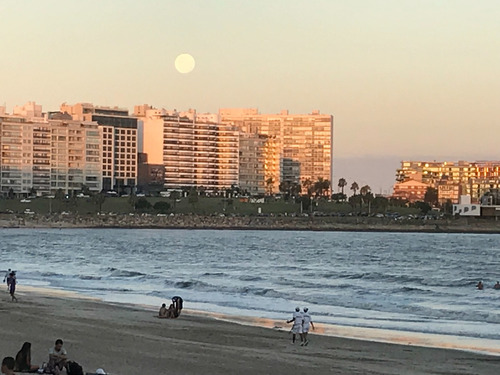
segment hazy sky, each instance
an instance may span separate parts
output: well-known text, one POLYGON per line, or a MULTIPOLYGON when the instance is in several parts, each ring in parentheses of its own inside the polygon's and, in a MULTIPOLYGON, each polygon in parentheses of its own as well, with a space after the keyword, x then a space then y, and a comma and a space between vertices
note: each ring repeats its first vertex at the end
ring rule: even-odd
POLYGON ((435 159, 500 159, 497 133, 500 90, 500 1, 496 0, 407 0, 344 0, 175 0, 65 0, 0 0, 0 103, 6 103, 8 110, 29 100, 36 100, 47 110, 57 109, 61 102, 88 102, 132 108, 134 104, 147 103, 160 107, 216 112, 219 107, 258 107, 261 112, 274 113, 286 108, 292 112, 301 113, 317 109, 335 116, 334 149, 336 160, 335 178, 344 177, 370 183, 376 192, 391 186, 398 160, 424 157, 435 159), (183 75, 175 71, 174 60, 181 52, 193 55, 197 63, 193 72, 183 75))

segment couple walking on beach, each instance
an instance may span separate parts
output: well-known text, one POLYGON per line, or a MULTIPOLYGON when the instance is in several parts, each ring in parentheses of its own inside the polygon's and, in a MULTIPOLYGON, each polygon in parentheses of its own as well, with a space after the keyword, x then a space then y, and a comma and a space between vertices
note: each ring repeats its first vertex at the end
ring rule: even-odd
POLYGON ((294 312, 291 320, 287 320, 287 323, 294 323, 291 330, 292 336, 292 343, 295 343, 297 334, 300 335, 301 342, 301 346, 307 346, 309 342, 307 338, 309 330, 312 326, 313 331, 315 328, 311 316, 308 311, 307 307, 303 309, 303 312, 301 312, 299 307, 296 307, 295 312, 294 312))

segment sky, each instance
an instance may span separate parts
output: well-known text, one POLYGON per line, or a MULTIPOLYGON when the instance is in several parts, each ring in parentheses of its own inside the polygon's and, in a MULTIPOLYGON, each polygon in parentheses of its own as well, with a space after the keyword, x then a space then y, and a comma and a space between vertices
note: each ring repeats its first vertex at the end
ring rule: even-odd
POLYGON ((315 109, 334 116, 334 186, 340 177, 369 186, 376 192, 389 192, 400 161, 406 159, 451 160, 500 159, 497 137, 498 119, 497 110, 500 91, 500 1, 496 0, 222 0, 64 0, 0 0, 0 105, 7 104, 7 109, 34 100, 46 110, 56 110, 62 102, 90 102, 100 105, 127 107, 146 103, 159 107, 181 110, 195 108, 201 112, 214 112, 225 107, 257 107, 263 113, 275 113, 287 108, 292 113, 309 113, 315 109), (190 53, 196 60, 195 70, 188 74, 181 74, 174 67, 175 58, 182 53, 190 53))

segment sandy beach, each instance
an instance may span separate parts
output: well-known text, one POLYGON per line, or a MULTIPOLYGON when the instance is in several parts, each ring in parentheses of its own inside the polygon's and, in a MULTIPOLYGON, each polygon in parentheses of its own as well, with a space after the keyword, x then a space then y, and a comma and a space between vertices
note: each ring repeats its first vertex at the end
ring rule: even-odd
POLYGON ((1 332, 0 348, 2 357, 15 355, 25 341, 32 342, 32 363, 37 364, 47 360, 47 352, 56 338, 63 338, 70 357, 83 365, 85 371, 93 371, 101 366, 112 374, 274 374, 454 374, 498 374, 500 357, 483 355, 462 351, 380 343, 311 334, 309 347, 292 346, 288 331, 236 324, 193 313, 184 313, 178 320, 161 320, 153 317, 157 311, 141 306, 111 304, 69 293, 24 287, 20 285, 18 291, 19 303, 11 303, 8 295, 5 291, 0 300, 1 332))

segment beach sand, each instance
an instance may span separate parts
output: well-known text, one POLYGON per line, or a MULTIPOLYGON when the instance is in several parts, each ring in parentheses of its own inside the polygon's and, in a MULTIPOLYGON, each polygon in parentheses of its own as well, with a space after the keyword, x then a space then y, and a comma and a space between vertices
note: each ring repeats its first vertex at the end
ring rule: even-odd
POLYGON ((291 344, 291 338, 287 331, 236 324, 193 313, 184 313, 177 320, 162 320, 154 317, 156 311, 140 306, 111 304, 65 292, 41 290, 18 286, 18 303, 9 302, 10 298, 6 291, 0 295, 0 313, 1 319, 0 356, 15 356, 25 340, 32 343, 32 363, 37 364, 47 361, 47 352, 57 337, 63 339, 70 358, 76 360, 89 372, 101 366, 113 375, 208 374, 381 374, 499 374, 500 357, 483 355, 462 351, 380 343, 311 334, 308 348, 291 344))

